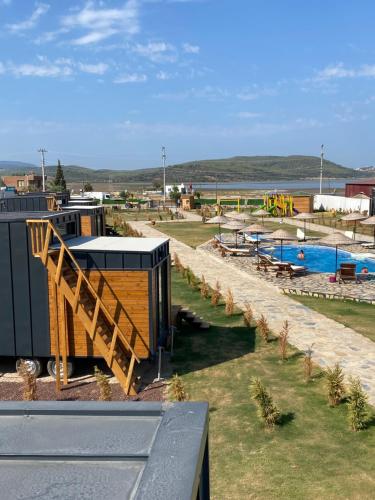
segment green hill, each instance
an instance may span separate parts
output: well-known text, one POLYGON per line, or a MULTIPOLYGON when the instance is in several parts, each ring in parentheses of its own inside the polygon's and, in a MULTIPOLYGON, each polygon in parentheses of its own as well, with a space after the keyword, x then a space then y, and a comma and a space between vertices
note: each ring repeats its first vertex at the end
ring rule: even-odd
MULTIPOLYGON (((181 182, 214 182, 217 178, 219 182, 267 181, 272 180, 299 180, 319 177, 320 169, 320 157, 295 155, 293 156, 241 156, 224 159, 202 160, 192 161, 167 167, 167 175, 168 183, 181 182)), ((131 170, 118 170, 102 169, 98 170, 72 165, 64 165, 64 172, 67 182, 104 182, 110 180, 114 182, 151 184, 156 181, 161 182, 163 174, 161 168, 154 168, 131 170)), ((325 160, 324 165, 324 177, 342 178, 367 177, 368 173, 356 170, 325 160)), ((56 167, 50 165, 47 169, 47 173, 50 178, 55 175, 56 167)), ((23 173, 22 168, 14 166, 9 170, 13 173, 23 173)), ((35 173, 40 171, 39 167, 34 169, 35 173)), ((4 167, 1 174, 4 175, 4 167)))

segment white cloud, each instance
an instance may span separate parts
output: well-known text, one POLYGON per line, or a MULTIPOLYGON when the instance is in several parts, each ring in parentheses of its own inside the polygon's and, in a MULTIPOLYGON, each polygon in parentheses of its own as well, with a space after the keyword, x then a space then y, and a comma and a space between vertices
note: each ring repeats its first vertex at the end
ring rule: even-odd
POLYGON ((139 83, 146 82, 148 77, 144 74, 132 73, 133 74, 128 74, 120 76, 114 80, 114 83, 118 84, 133 83, 139 83))
POLYGON ((11 64, 8 70, 15 76, 19 77, 23 76, 42 77, 64 77, 72 75, 73 71, 71 67, 58 65, 54 64, 42 64, 38 65, 32 64, 25 64, 15 65, 11 64))
POLYGON ((48 4, 38 3, 40 4, 36 4, 36 7, 32 14, 27 20, 19 22, 20 23, 9 24, 6 26, 8 30, 14 33, 18 33, 24 31, 32 29, 36 26, 40 18, 47 13, 50 7, 48 4))
POLYGON ((164 71, 160 70, 156 75, 156 78, 159 80, 169 80, 172 76, 168 73, 164 71))
POLYGON ((258 93, 250 92, 241 92, 237 94, 237 98, 241 100, 246 101, 255 100, 259 98, 259 94, 258 93))
POLYGON ((1 0, 0 3, 2 5, 7 6, 11 4, 12 0, 1 0))
POLYGON ((163 42, 152 42, 145 44, 137 44, 132 47, 131 51, 141 56, 145 57, 153 62, 173 62, 177 59, 175 48, 170 44, 163 42))
POLYGON ((348 78, 371 77, 375 77, 375 65, 371 65, 367 64, 363 65, 356 69, 350 68, 345 67, 343 63, 339 63, 334 65, 330 65, 325 68, 317 73, 317 76, 312 79, 318 81, 335 79, 348 78))
POLYGON ((262 114, 260 113, 244 111, 243 111, 236 113, 235 116, 242 119, 252 119, 257 118, 262 116, 262 114))
POLYGON ((93 44, 106 39, 116 34, 127 35, 133 35, 139 33, 139 12, 137 0, 129 0, 123 7, 118 9, 114 8, 95 8, 93 2, 88 2, 82 10, 66 16, 62 20, 62 27, 67 30, 82 30, 87 32, 87 33, 74 39, 72 43, 76 45, 84 45, 93 44))
POLYGON ((184 43, 182 46, 184 52, 187 53, 194 54, 198 54, 200 51, 200 47, 196 45, 192 45, 188 43, 184 43))
POLYGON ((78 66, 81 71, 87 73, 91 74, 102 75, 107 71, 109 66, 107 64, 103 63, 92 64, 78 63, 78 66))

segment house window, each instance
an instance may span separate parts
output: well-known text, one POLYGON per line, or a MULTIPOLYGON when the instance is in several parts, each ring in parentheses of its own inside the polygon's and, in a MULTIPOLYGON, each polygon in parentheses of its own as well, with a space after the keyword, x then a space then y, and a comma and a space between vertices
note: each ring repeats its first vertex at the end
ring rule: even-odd
POLYGON ((25 185, 25 181, 23 180, 18 180, 17 183, 17 187, 24 187, 25 185))

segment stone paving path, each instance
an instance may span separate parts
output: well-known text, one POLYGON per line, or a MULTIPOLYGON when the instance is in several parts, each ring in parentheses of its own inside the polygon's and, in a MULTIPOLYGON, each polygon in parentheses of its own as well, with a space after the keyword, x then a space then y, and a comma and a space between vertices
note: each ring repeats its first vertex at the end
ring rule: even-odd
MULTIPOLYGON (((346 376, 358 376, 361 380, 363 387, 369 395, 369 401, 375 406, 375 343, 351 329, 312 310, 284 295, 274 286, 255 275, 250 274, 236 268, 202 248, 194 249, 170 237, 170 250, 172 255, 176 252, 184 265, 189 266, 198 277, 203 274, 210 285, 214 287, 216 280, 220 282, 223 292, 231 288, 236 302, 239 307, 244 307, 245 302, 251 303, 256 317, 264 314, 268 319, 271 329, 275 332, 280 332, 283 321, 288 320, 291 326, 290 343, 302 351, 313 345, 313 360, 322 367, 331 366, 336 362, 340 363, 346 376)), ((160 237, 164 235, 144 222, 131 222, 132 226, 147 237, 160 237)))

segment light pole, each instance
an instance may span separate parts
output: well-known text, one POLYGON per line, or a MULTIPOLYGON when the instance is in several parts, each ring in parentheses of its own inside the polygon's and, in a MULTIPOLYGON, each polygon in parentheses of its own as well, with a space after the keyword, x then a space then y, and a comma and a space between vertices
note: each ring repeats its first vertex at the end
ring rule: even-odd
POLYGON ((38 151, 41 155, 41 161, 42 179, 42 191, 45 192, 45 154, 47 151, 46 149, 42 148, 41 147, 38 151))
POLYGON ((164 187, 163 191, 164 195, 164 207, 166 203, 166 151, 164 145, 162 148, 162 155, 163 173, 163 181, 164 187))
POLYGON ((322 190, 323 172, 323 166, 324 150, 324 146, 322 143, 321 148, 321 153, 320 158, 321 156, 320 173, 320 187, 319 194, 322 194, 322 190))

